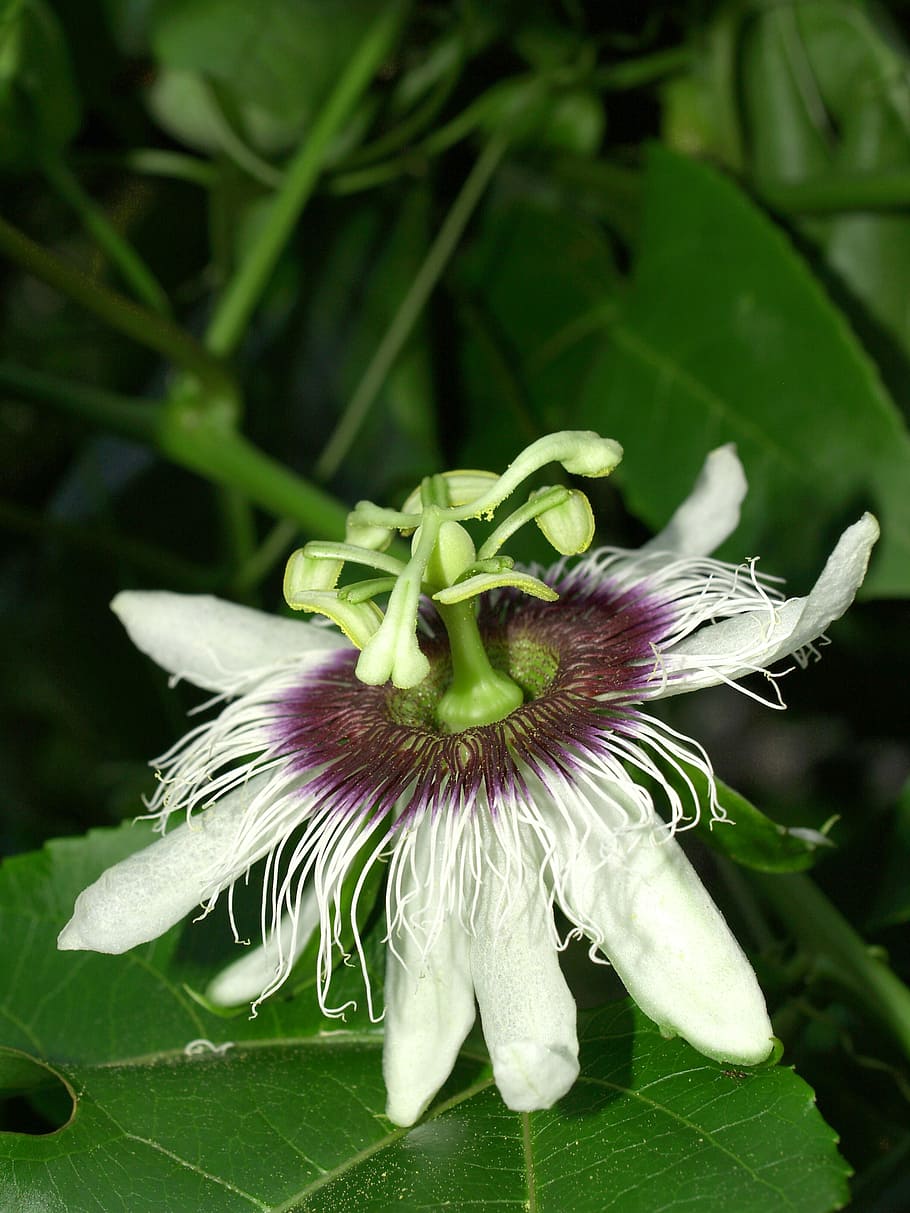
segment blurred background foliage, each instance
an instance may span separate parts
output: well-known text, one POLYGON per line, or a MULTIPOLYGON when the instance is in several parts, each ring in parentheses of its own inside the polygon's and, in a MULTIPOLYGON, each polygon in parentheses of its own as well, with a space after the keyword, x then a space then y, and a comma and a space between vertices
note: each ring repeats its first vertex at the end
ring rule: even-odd
MULTIPOLYGON (((278 610, 283 557, 302 539, 335 534, 345 509, 362 496, 396 506, 422 474, 443 466, 503 467, 520 447, 552 428, 592 428, 620 439, 628 454, 618 474, 594 492, 600 542, 635 544, 666 519, 714 445, 736 441, 752 487, 741 530, 721 553, 733 560, 756 554, 796 592, 806 592, 839 530, 867 507, 879 513, 884 533, 860 606, 838 625, 826 661, 785 681, 786 717, 722 690, 673 704, 672 721, 705 743, 721 775, 781 822, 829 831, 814 872, 837 906, 908 975, 905 923, 910 916, 906 605, 910 576, 910 88, 905 5, 812 0, 597 5, 580 0, 398 3, 354 0, 0 0, 0 147, 2 287, 0 341, 0 635, 0 841, 6 854, 133 816, 148 782, 147 760, 178 736, 191 700, 131 649, 106 607, 119 588, 156 587, 215 593, 278 610), (317 492, 298 490, 263 455, 290 469, 317 492)), ((903 1174, 910 1148, 907 1066, 825 968, 758 930, 779 1031, 857 1170, 857 1208, 898 1209, 910 1196, 903 1174)), ((750 905, 728 871, 732 915, 750 905)))

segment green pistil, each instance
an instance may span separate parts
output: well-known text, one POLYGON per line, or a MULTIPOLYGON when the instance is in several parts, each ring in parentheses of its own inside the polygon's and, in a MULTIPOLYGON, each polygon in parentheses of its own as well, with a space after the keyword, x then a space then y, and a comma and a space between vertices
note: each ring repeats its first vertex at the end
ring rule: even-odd
POLYGON ((472 601, 446 606, 439 605, 438 610, 448 633, 452 665, 452 681, 438 702, 436 714, 439 725, 445 732, 456 732, 473 727, 496 722, 506 717, 524 702, 523 691, 509 676, 493 668, 481 639, 472 601))

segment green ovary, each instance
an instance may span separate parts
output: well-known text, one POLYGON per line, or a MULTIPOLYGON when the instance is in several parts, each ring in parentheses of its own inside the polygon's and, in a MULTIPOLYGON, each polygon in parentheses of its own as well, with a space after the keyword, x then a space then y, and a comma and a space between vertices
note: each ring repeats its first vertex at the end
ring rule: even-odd
POLYGON ((414 689, 390 691, 388 701, 389 716, 398 724, 417 729, 440 733, 452 733, 502 720, 522 704, 542 696, 552 683, 558 670, 558 657, 552 650, 527 636, 518 636, 508 640, 504 637, 487 635, 481 648, 483 657, 474 671, 477 676, 473 681, 463 672, 459 682, 453 676, 453 663, 448 653, 430 654, 430 675, 414 689))

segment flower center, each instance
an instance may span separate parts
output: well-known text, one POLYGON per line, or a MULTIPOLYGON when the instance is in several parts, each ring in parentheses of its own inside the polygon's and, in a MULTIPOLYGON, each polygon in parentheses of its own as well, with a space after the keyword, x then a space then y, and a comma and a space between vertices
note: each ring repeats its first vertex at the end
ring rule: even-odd
MULTIPOLYGON (((556 678, 559 668, 559 654, 550 647, 523 634, 508 640, 498 629, 485 629, 481 637, 492 671, 509 680, 521 690, 520 704, 530 702, 544 695, 556 678)), ((435 641, 432 646, 425 646, 431 669, 424 681, 411 689, 388 689, 387 708, 389 720, 405 727, 440 733, 460 731, 445 727, 441 722, 439 708, 452 682, 451 651, 435 641)), ((496 721, 475 721, 469 728, 496 721)))
POLYGON ((481 471, 454 472, 425 478, 397 512, 361 502, 347 519, 346 543, 310 543, 291 556, 285 573, 285 597, 292 609, 319 612, 331 618, 360 650, 355 676, 366 686, 380 687, 388 682, 400 690, 412 690, 431 677, 430 661, 417 639, 421 596, 430 598, 447 633, 449 644, 448 683, 438 695, 435 685, 413 699, 420 713, 433 701, 435 722, 441 732, 453 734, 505 720, 553 677, 553 662, 532 659, 528 685, 512 675, 508 663, 492 661, 477 616, 479 596, 506 588, 551 603, 560 596, 553 588, 530 573, 515 568, 515 562, 501 548, 518 529, 532 521, 562 556, 585 552, 594 535, 594 517, 585 494, 561 485, 533 490, 525 503, 502 518, 478 548, 465 523, 492 522, 500 506, 532 475, 552 461, 570 474, 589 477, 608 476, 622 457, 621 446, 594 433, 565 431, 541 438, 519 454, 502 475, 481 471), (344 564, 364 565, 383 575, 336 588, 344 564), (409 561, 386 552, 396 532, 412 541, 409 561), (373 600, 389 594, 384 614, 373 600))
POLYGON ((654 650, 673 625, 673 612, 662 599, 601 583, 595 587, 569 577, 557 585, 561 598, 558 610, 509 590, 482 606, 476 623, 492 668, 521 688, 522 702, 505 717, 452 732, 439 719, 439 705, 450 686, 453 659, 444 634, 421 638, 429 672, 416 687, 364 685, 355 675, 356 654, 341 651, 276 701, 271 754, 283 754, 296 774, 308 775, 307 793, 318 798, 325 811, 375 818, 408 804, 401 823, 424 811, 471 809, 479 798, 491 808, 522 795, 529 779, 560 778, 596 757, 601 767, 639 731, 637 706, 647 695, 654 650))

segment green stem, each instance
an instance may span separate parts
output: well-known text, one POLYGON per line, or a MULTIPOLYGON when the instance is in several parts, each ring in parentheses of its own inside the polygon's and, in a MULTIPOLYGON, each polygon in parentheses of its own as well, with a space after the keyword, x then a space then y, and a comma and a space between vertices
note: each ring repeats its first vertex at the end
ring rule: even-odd
POLYGON ((49 183, 77 215, 84 228, 95 240, 118 271, 125 285, 129 286, 139 301, 164 316, 170 316, 171 310, 167 294, 134 248, 113 226, 104 212, 85 191, 77 178, 59 156, 51 154, 41 158, 41 167, 49 183))
POLYGON ((449 67, 426 98, 395 127, 345 157, 345 167, 351 170, 373 163, 410 144, 429 127, 453 91, 464 64, 465 51, 463 46, 454 47, 449 67))
POLYGON ((231 568, 241 567, 254 553, 256 542, 256 533, 252 509, 248 498, 234 487, 221 486, 217 491, 217 501, 220 518, 225 558, 231 568))
POLYGON ((770 875, 749 871, 748 878, 755 883, 811 959, 824 964, 824 974, 857 996, 863 1006, 889 1030, 906 1055, 910 1058, 910 990, 887 965, 873 955, 868 946, 833 905, 809 878, 801 875, 770 875))
POLYGON ((345 196, 365 191, 387 183, 409 173, 415 178, 424 176, 428 163, 428 159, 419 152, 407 152, 394 159, 357 169, 336 173, 326 179, 326 192, 335 196, 345 196))
POLYGON ((905 208, 910 206, 910 170, 897 170, 888 172, 861 174, 834 174, 794 182, 759 180, 754 183, 761 200, 774 209, 789 214, 835 214, 840 212, 905 208))
POLYGON ((617 91, 646 86, 661 80, 667 76, 691 69, 693 58, 692 51, 686 46, 667 48, 639 58, 622 61, 602 67, 593 73, 591 83, 598 88, 617 91))
POLYGON ((255 588, 287 554, 293 543, 299 528, 297 523, 289 519, 281 519, 275 525, 260 545, 235 572, 230 586, 234 593, 241 595, 255 588))
POLYGON ((232 400, 236 399, 236 387, 223 365, 186 333, 166 318, 136 304, 122 295, 102 285, 81 271, 56 257, 0 217, 0 251, 25 271, 35 276, 93 313, 114 329, 164 356, 196 377, 208 397, 213 399, 232 400))
POLYGON ((178 465, 199 473, 218 484, 241 491, 253 502, 281 518, 291 518, 309 534, 343 538, 348 507, 320 489, 306 482, 234 431, 222 411, 198 409, 193 402, 143 403, 129 398, 71 384, 62 379, 7 364, 0 364, 0 387, 36 403, 49 404, 81 420, 98 425, 153 447, 178 465))
POLYGON ((414 327, 443 271, 456 248, 473 213, 504 154, 507 144, 505 138, 495 137, 486 146, 470 172, 385 334, 376 349, 335 429, 315 466, 315 475, 319 480, 329 479, 339 467, 414 327))
POLYGON ((161 408, 152 402, 145 402, 92 388, 74 384, 69 381, 7 363, 0 363, 0 388, 32 402, 50 404, 62 411, 81 420, 149 445, 155 444, 161 408))
POLYGON ((192 409, 167 411, 158 435, 158 448, 169 458, 217 483, 240 490, 252 501, 277 516, 294 519, 308 533, 331 537, 344 535, 348 508, 325 492, 307 482, 260 450, 235 431, 218 423, 209 425, 204 417, 192 409))
POLYGON ((210 189, 216 182, 218 175, 217 169, 210 161, 183 153, 155 148, 134 148, 121 153, 88 153, 74 154, 73 158, 79 166, 113 169, 134 173, 139 175, 163 177, 169 179, 184 181, 210 189))
MULTIPOLYGON (((465 139, 477 129, 488 115, 491 99, 495 99, 495 87, 476 98, 447 123, 433 131, 415 147, 407 148, 397 156, 365 167, 339 171, 328 178, 326 188, 329 193, 343 195, 359 192, 397 178, 407 173, 423 176, 431 159, 465 139)), ((514 77, 516 81, 528 77, 514 77)))
POLYGON ((39 538, 50 538, 101 556, 109 560, 119 560, 169 584, 197 592, 216 588, 220 580, 219 574, 213 570, 200 569, 194 565, 154 546, 104 531, 97 530, 64 521, 51 515, 43 515, 23 508, 17 504, 0 500, 0 527, 39 538))
POLYGON ((404 5, 399 1, 381 6, 378 17, 359 46, 353 52, 333 91, 310 131, 305 143, 289 163, 282 182, 271 204, 269 214, 249 248, 247 254, 216 308, 205 339, 207 348, 213 353, 223 356, 230 354, 240 341, 277 261, 314 189, 331 143, 351 113, 389 51, 399 27, 404 5))

